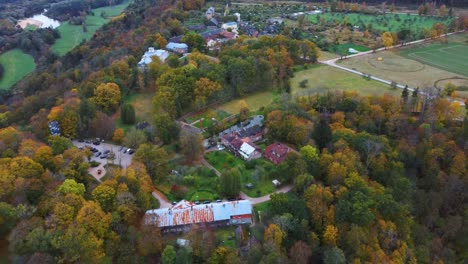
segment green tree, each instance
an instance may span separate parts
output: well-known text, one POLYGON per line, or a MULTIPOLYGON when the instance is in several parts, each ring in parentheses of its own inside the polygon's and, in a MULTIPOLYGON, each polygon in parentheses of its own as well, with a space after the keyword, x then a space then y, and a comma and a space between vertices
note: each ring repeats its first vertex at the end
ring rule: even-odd
POLYGON ((123 104, 121 107, 121 118, 123 123, 126 124, 134 124, 136 120, 135 112, 134 107, 130 104, 126 103, 128 104, 123 104))
POLYGON ((115 190, 111 187, 107 185, 101 184, 92 191, 92 196, 95 201, 99 202, 99 203, 103 209, 104 210, 108 212, 112 210, 116 196, 116 194, 115 190))
POLYGON ((174 264, 176 259, 176 252, 173 246, 169 245, 167 245, 164 250, 162 254, 162 263, 165 264, 174 264))
POLYGON ((89 100, 93 103, 108 113, 111 113, 115 111, 120 103, 121 99, 121 94, 120 89, 118 85, 114 83, 102 83, 95 89, 94 96, 89 100))
POLYGON ((169 169, 168 164, 169 157, 167 153, 164 149, 148 144, 141 144, 134 156, 134 160, 138 161, 144 164, 150 176, 152 177, 153 181, 157 182, 161 181, 163 177, 167 175, 169 169))
POLYGON ((60 136, 49 136, 48 141, 49 146, 52 148, 54 156, 55 155, 62 154, 64 151, 74 146, 70 139, 60 136))
POLYGON ((331 129, 328 123, 323 119, 322 118, 314 129, 312 136, 315 141, 316 144, 320 151, 324 150, 322 149, 326 147, 327 147, 330 142, 332 138, 332 134, 331 129))
POLYGON ((81 196, 85 193, 85 188, 84 184, 80 183, 77 183, 75 180, 71 179, 67 179, 59 186, 58 190, 61 194, 65 195, 71 193, 81 196))
POLYGON ((230 198, 234 198, 238 196, 241 189, 241 174, 237 168, 232 168, 227 170, 221 175, 220 180, 220 185, 221 193, 226 197, 230 198))
POLYGON ((180 144, 181 150, 185 157, 188 163, 192 163, 192 162, 197 160, 203 156, 204 152, 203 139, 202 135, 190 132, 191 131, 186 130, 182 130, 182 131, 180 135, 180 144))
POLYGON ((318 166, 320 158, 319 157, 319 152, 315 147, 308 145, 306 145, 300 149, 300 152, 302 157, 305 161, 307 164, 308 168, 308 172, 313 175, 315 175, 318 171, 318 166))
POLYGON ((205 52, 206 50, 206 46, 204 38, 199 34, 191 32, 185 34, 182 40, 182 42, 187 44, 189 47, 189 49, 190 51, 197 50, 201 52, 205 52))
POLYGON ((15 208, 9 204, 8 204, 4 202, 0 202, 0 235, 2 236, 8 233, 16 224, 17 216, 17 212, 15 208))
POLYGON ((324 253, 324 263, 327 264, 344 264, 346 263, 346 259, 344 253, 341 249, 336 247, 331 247, 333 248, 327 248, 324 253))
POLYGON ((146 143, 147 141, 147 137, 144 131, 139 129, 131 128, 133 129, 129 130, 125 136, 124 141, 124 145, 132 148, 136 148, 142 144, 146 143))

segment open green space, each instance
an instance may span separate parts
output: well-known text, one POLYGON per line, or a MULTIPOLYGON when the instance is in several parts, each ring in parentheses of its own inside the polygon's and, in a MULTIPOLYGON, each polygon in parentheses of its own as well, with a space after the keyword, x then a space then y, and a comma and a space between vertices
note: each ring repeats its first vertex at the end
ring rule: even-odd
POLYGON ((451 18, 434 17, 396 14, 377 15, 356 13, 324 13, 322 14, 316 14, 308 16, 310 22, 314 24, 319 24, 321 19, 323 18, 327 24, 341 24, 345 21, 353 26, 357 26, 361 29, 365 29, 370 25, 372 29, 381 32, 388 31, 395 32, 402 28, 409 28, 414 32, 421 32, 422 30, 431 28, 434 23, 440 22, 448 26, 451 22, 451 18))
POLYGON ((254 93, 254 94, 241 98, 230 101, 217 107, 217 109, 222 110, 228 113, 233 114, 238 114, 240 110, 241 106, 240 100, 242 100, 247 103, 248 107, 249 107, 250 111, 254 111, 260 108, 268 105, 273 102, 274 94, 270 91, 266 91, 264 92, 254 93))
POLYGON ((222 110, 212 110, 210 109, 204 112, 195 114, 185 118, 186 123, 193 123, 194 126, 199 127, 200 127, 200 119, 202 123, 202 127, 205 128, 209 127, 213 125, 213 121, 212 117, 216 119, 216 121, 220 121, 230 116, 230 114, 222 110))
POLYGON ((305 70, 296 72, 291 80, 291 90, 293 96, 302 96, 315 93, 324 93, 328 91, 354 91, 364 95, 378 95, 389 94, 398 95, 402 92, 399 90, 392 90, 390 86, 373 80, 367 80, 360 76, 338 69, 324 65, 317 65, 305 70), (302 88, 299 84, 306 79, 307 81, 306 87, 302 88))
POLYGON ((468 45, 461 43, 431 43, 433 44, 426 45, 422 47, 408 48, 400 51, 400 54, 407 58, 412 59, 431 66, 444 70, 466 76, 468 76, 468 45))
POLYGON ((241 191, 252 197, 260 197, 268 194, 274 192, 275 188, 273 185, 269 176, 275 172, 275 165, 274 165, 265 159, 258 159, 250 161, 244 161, 231 153, 226 151, 207 152, 205 156, 207 161, 222 173, 225 169, 236 168, 241 172, 241 191), (247 183, 252 183, 254 187, 250 188, 245 187, 247 183))
POLYGON ((217 228, 215 232, 216 243, 217 245, 232 248, 236 248, 236 240, 235 231, 236 227, 232 226, 231 227, 227 227, 217 228))
POLYGON ((19 49, 14 49, 4 53, 0 55, 0 64, 2 64, 4 68, 4 72, 3 76, 0 80, 0 89, 5 90, 10 89, 13 85, 35 69, 36 65, 32 56, 23 52, 19 49))
POLYGON ((60 34, 60 38, 53 44, 51 48, 54 53, 61 56, 72 50, 72 49, 78 45, 83 41, 88 41, 94 34, 97 30, 112 19, 112 17, 118 16, 126 7, 130 4, 131 0, 127 0, 120 4, 112 6, 93 9, 92 14, 86 16, 86 33, 83 29, 83 25, 71 25, 68 21, 62 24, 57 28, 60 34))
POLYGON ((344 55, 351 55, 356 53, 349 52, 349 50, 350 48, 355 50, 359 52, 363 52, 371 50, 367 47, 351 43, 345 43, 343 44, 335 45, 330 47, 330 51, 331 51, 337 54, 344 55))

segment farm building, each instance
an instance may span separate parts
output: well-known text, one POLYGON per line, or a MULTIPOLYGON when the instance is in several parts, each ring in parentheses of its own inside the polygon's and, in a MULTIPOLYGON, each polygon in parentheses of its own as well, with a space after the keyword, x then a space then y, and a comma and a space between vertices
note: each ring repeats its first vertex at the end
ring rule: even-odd
POLYGON ((140 61, 138 64, 138 67, 143 68, 150 64, 152 62, 152 58, 154 57, 158 57, 161 62, 164 62, 167 58, 169 56, 169 52, 165 50, 157 49, 159 50, 154 49, 154 47, 149 47, 148 51, 145 52, 140 61))
POLYGON ((210 226, 224 226, 229 225, 252 224, 252 206, 249 200, 244 200, 227 202, 203 204, 199 205, 188 201, 183 200, 171 208, 156 209, 147 211, 145 215, 145 225, 158 225, 164 232, 181 231, 188 230, 194 224, 206 224, 210 226))
POLYGON ((280 143, 275 143, 266 147, 265 151, 264 152, 264 157, 271 161, 273 163, 277 165, 283 162, 287 155, 291 150, 288 146, 285 145, 280 143))

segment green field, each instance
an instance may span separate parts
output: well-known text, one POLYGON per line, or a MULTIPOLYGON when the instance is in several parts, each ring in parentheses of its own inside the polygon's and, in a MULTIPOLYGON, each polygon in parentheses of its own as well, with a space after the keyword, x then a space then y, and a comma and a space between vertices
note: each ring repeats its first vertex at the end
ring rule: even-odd
POLYGON ((373 80, 367 80, 360 76, 338 69, 323 65, 317 65, 306 70, 296 72, 291 80, 291 87, 292 95, 306 95, 310 93, 323 93, 329 91, 355 91, 364 95, 378 95, 387 94, 398 95, 402 92, 399 90, 394 90, 390 89, 390 86, 373 80), (307 88, 300 88, 300 82, 307 79, 307 88))
POLYGON ((358 45, 351 43, 343 43, 345 44, 335 45, 330 47, 330 51, 331 51, 337 54, 343 54, 350 55, 354 54, 349 52, 349 48, 351 48, 357 51, 362 52, 368 51, 371 50, 367 47, 358 45))
POLYGON ((361 30, 365 28, 370 24, 373 29, 381 32, 386 31, 398 31, 401 27, 409 28, 414 32, 419 32, 425 28, 431 28, 434 23, 440 22, 446 25, 450 25, 451 19, 449 18, 444 18, 421 16, 410 15, 394 14, 376 15, 353 13, 346 14, 344 13, 322 13, 324 14, 312 15, 309 16, 309 21, 314 24, 319 24, 321 18, 324 18, 326 23, 338 24, 342 24, 345 18, 348 24, 355 26, 359 26, 361 30))
POLYGON ((10 89, 13 85, 35 69, 36 65, 32 56, 23 52, 19 49, 14 49, 0 55, 0 62, 3 66, 5 71, 3 77, 0 81, 0 89, 5 90, 10 89))
POLYGON ((468 45, 460 43, 450 43, 446 44, 439 43, 435 44, 432 44, 422 47, 405 49, 400 52, 400 55, 440 69, 459 74, 466 76, 468 76, 468 45))
POLYGON ((53 52, 61 56, 65 54, 70 51, 84 40, 84 41, 88 41, 94 34, 98 29, 111 20, 111 18, 118 15, 130 4, 131 0, 126 0, 121 4, 109 7, 104 7, 98 8, 93 10, 93 14, 86 16, 86 22, 87 32, 83 32, 83 27, 80 25, 72 25, 68 22, 63 23, 57 28, 60 33, 60 37, 51 47, 53 52), (104 17, 100 15, 104 13, 104 17))
POLYGON ((257 93, 238 99, 232 100, 218 107, 217 108, 231 114, 238 114, 240 110, 241 106, 240 101, 242 100, 246 102, 251 112, 257 110, 261 107, 267 106, 268 105, 273 102, 273 93, 269 91, 265 91, 267 92, 261 92, 257 93))

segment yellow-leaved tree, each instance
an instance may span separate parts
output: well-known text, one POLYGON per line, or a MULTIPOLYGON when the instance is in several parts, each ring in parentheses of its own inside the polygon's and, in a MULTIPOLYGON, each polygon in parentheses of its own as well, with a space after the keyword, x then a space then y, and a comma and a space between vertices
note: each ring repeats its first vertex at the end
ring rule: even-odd
POLYGON ((94 92, 94 96, 89 100, 97 106, 101 108, 106 112, 110 113, 116 110, 120 102, 121 98, 121 94, 120 89, 118 85, 114 83, 102 83, 96 88, 94 92))
POLYGON ((388 32, 384 32, 381 37, 382 37, 383 45, 384 43, 385 48, 388 48, 392 46, 393 44, 393 38, 392 33, 391 33, 387 31, 388 32))

